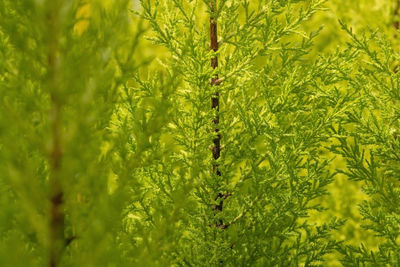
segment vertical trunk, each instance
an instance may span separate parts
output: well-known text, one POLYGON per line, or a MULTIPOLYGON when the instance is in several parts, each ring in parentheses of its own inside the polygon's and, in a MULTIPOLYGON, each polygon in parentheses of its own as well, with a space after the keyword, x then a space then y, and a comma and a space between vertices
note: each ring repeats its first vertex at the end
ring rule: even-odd
MULTIPOLYGON (((394 4, 394 11, 393 16, 394 14, 394 20, 393 25, 396 30, 399 30, 399 25, 400 27, 399 21, 399 17, 398 19, 399 14, 400 4, 400 0, 396 0, 394 4)), ((396 36, 397 38, 397 35, 396 36)))
MULTIPOLYGON (((394 8, 393 17, 394 18, 393 27, 397 30, 399 30, 400 23, 399 20, 399 14, 400 4, 400 0, 395 0, 394 4, 394 8)), ((397 65, 395 65, 393 69, 393 72, 396 73, 398 72, 399 66, 397 65)), ((393 136, 396 141, 397 139, 397 134, 395 133, 394 132, 393 136)), ((396 32, 394 36, 394 39, 398 39, 396 38, 398 37, 397 32, 396 32)), ((392 144, 392 148, 394 148, 393 146, 392 144)))
POLYGON ((64 216, 65 218, 63 207, 63 191, 60 179, 61 164, 62 156, 61 144, 60 123, 61 118, 60 107, 56 102, 53 102, 52 113, 53 117, 52 128, 53 141, 51 155, 50 154, 51 160, 50 193, 50 256, 50 267, 57 267, 65 244, 64 229, 64 216))
POLYGON ((49 238, 49 266, 54 267, 59 265, 60 258, 65 245, 64 228, 63 192, 60 174, 61 172, 62 155, 61 134, 61 103, 57 65, 58 63, 58 40, 59 24, 58 26, 60 3, 58 0, 49 0, 47 4, 49 9, 47 14, 48 36, 49 40, 48 47, 48 88, 50 93, 51 99, 52 148, 49 157, 51 171, 49 183, 50 187, 50 209, 49 238))
MULTIPOLYGON (((214 126, 214 131, 217 135, 213 140, 212 155, 214 160, 220 159, 221 149, 221 135, 219 132, 219 122, 220 98, 218 90, 216 89, 214 94, 211 99, 211 108, 216 110, 216 114, 213 120, 214 126)), ((218 43, 217 24, 216 19, 214 15, 216 8, 216 0, 211 0, 210 5, 211 14, 210 21, 210 47, 214 52, 218 52, 218 43)), ((223 207, 223 201, 231 194, 227 193, 223 194, 219 192, 215 199, 216 200, 220 199, 219 204, 214 206, 213 209, 217 211, 222 211, 223 207)), ((221 82, 219 79, 218 74, 215 74, 211 79, 211 85, 216 88, 221 82)), ((215 70, 218 66, 218 57, 216 56, 211 59, 211 67, 215 70)), ((217 163, 213 163, 212 170, 218 176, 222 176, 217 163)), ((223 229, 228 227, 220 220, 216 225, 216 227, 223 229)))
MULTIPOLYGON (((216 89, 216 91, 214 95, 211 100, 211 108, 216 110, 216 115, 213 121, 215 126, 214 131, 218 134, 213 140, 214 145, 212 149, 212 154, 215 161, 220 157, 221 145, 221 136, 219 133, 218 124, 219 126, 219 94, 216 89)), ((216 0, 211 0, 211 13, 212 15, 210 19, 210 43, 211 43, 210 47, 215 53, 218 49, 218 45, 217 24, 213 14, 215 11, 216 0)), ((219 85, 218 74, 214 74, 216 75, 211 79, 211 85, 215 87, 219 85)), ((218 67, 218 57, 216 56, 211 59, 211 65, 214 70, 218 67)), ((221 174, 218 168, 218 164, 213 164, 213 172, 220 176, 221 174)))
MULTIPOLYGON (((395 41, 398 37, 398 33, 397 32, 399 29, 400 25, 399 18, 400 4, 400 0, 394 0, 393 5, 393 22, 392 24, 395 29, 396 29, 396 34, 395 32, 393 37, 395 41)), ((396 64, 393 68, 393 72, 396 73, 398 72, 399 66, 396 64)), ((397 137, 398 136, 395 136, 395 140, 397 137)))

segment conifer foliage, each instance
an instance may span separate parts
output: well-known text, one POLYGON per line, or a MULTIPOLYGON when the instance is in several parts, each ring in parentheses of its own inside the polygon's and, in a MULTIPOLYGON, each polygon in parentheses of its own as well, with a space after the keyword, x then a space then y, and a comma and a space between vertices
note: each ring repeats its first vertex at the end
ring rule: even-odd
POLYGON ((398 106, 400 93, 398 67, 399 55, 393 49, 388 39, 376 32, 370 34, 356 35, 349 26, 342 23, 342 27, 348 34, 351 40, 348 45, 344 58, 351 62, 362 62, 356 70, 345 73, 343 78, 349 81, 347 90, 353 93, 351 103, 358 108, 350 108, 341 122, 333 131, 339 144, 332 146, 332 151, 338 153, 345 159, 347 168, 339 171, 345 174, 351 179, 363 182, 362 191, 370 197, 358 206, 364 221, 363 227, 379 237, 378 249, 361 244, 359 247, 345 246, 340 249, 345 256, 342 263, 346 266, 398 266, 400 262, 399 245, 400 232, 399 228, 400 216, 399 209, 400 191, 398 179, 399 175, 399 142, 398 138, 399 124, 399 110, 398 106))
MULTIPOLYGON (((322 29, 318 25, 309 31, 315 14, 325 12, 324 0, 70 0, 0 0, 0 266, 329 266, 329 259, 339 255, 343 266, 397 266, 400 261, 399 246, 399 155, 399 57, 385 38, 376 31, 371 36, 357 34, 342 22, 342 31, 352 39, 347 48, 324 52, 327 56, 318 56, 314 43, 322 29), (361 182, 368 199, 359 207, 367 228, 380 236, 379 250, 367 246, 351 246, 334 238, 333 234, 345 221, 332 216, 320 203, 337 173, 361 182), (347 165, 338 171, 333 164, 335 153, 347 165), (330 221, 315 219, 324 211, 330 221)), ((395 21, 389 25, 395 30, 399 24, 395 21)), ((396 7, 391 15, 399 16, 396 7)))
MULTIPOLYGON (((149 22, 154 33, 151 39, 154 43, 165 46, 170 52, 171 56, 163 65, 176 67, 177 77, 181 82, 176 91, 175 102, 169 130, 180 149, 171 156, 180 163, 165 166, 169 175, 159 173, 160 179, 167 181, 174 180, 178 183, 188 183, 192 186, 183 201, 192 203, 183 207, 182 216, 189 217, 175 229, 183 233, 173 261, 180 261, 185 265, 225 265, 295 266, 301 263, 316 264, 335 247, 336 242, 329 239, 329 232, 342 223, 334 218, 329 224, 319 226, 311 225, 304 219, 310 210, 320 210, 319 206, 314 200, 325 193, 325 186, 332 181, 332 175, 327 168, 329 160, 323 157, 322 143, 328 141, 330 125, 337 119, 342 110, 338 102, 341 95, 330 86, 336 81, 327 77, 331 69, 329 60, 311 61, 306 57, 318 30, 309 34, 301 32, 300 25, 323 7, 321 1, 290 3, 275 1, 177 1, 142 1, 143 11, 142 17, 149 22), (213 42, 213 34, 218 24, 218 47, 213 42), (211 163, 208 150, 210 146, 214 156, 211 163), (213 101, 211 111, 208 104, 210 97, 213 101), (220 154, 215 151, 220 142, 221 146, 220 154), (211 50, 208 35, 211 30, 211 50), (201 12, 206 12, 208 16, 202 17, 201 12), (210 30, 207 21, 211 18, 210 30)), ((167 196, 172 193, 159 188, 167 196)))
MULTIPOLYGON (((120 262, 122 255, 118 240, 122 227, 123 212, 129 199, 129 193, 123 185, 110 194, 110 183, 115 163, 111 152, 123 139, 111 131, 113 115, 120 105, 128 105, 120 93, 121 88, 139 65, 133 57, 142 31, 129 12, 130 1, 64 1, 60 0, 38 1, 5 1, 0 2, 0 70, 0 177, 1 188, 0 231, 0 266, 97 266, 120 262)), ((168 90, 159 82, 151 84, 142 84, 139 90, 168 90)), ((133 156, 124 163, 125 173, 142 162, 133 164, 133 156)), ((149 138, 146 127, 136 129, 135 134, 149 138)), ((120 175, 121 185, 128 178, 120 175)), ((145 123, 139 117, 135 124, 145 123)), ((161 97, 155 97, 161 102, 161 97)))

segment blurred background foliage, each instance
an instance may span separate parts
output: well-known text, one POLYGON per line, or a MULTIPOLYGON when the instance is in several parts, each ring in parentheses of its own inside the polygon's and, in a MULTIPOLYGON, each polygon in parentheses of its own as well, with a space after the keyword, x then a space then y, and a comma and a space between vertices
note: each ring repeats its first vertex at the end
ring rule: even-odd
MULTIPOLYGON (((171 251, 183 241, 175 235, 190 239, 191 232, 176 233, 175 229, 181 227, 193 214, 181 214, 179 202, 195 210, 198 206, 185 195, 197 185, 186 183, 170 185, 174 206, 167 200, 146 201, 163 188, 159 183, 165 183, 160 177, 152 176, 153 168, 159 168, 168 175, 195 176, 202 172, 187 173, 180 158, 168 162, 166 156, 186 149, 173 139, 173 131, 167 130, 171 123, 169 109, 175 103, 171 96, 180 82, 175 80, 177 70, 163 65, 172 57, 166 48, 150 41, 154 36, 149 24, 134 13, 141 10, 139 1, 81 0, 71 2, 63 13, 68 18, 63 26, 67 36, 60 52, 72 64, 75 60, 83 65, 74 71, 92 77, 92 83, 65 70, 65 88, 75 88, 75 92, 63 96, 69 106, 65 132, 66 158, 68 169, 65 175, 72 174, 74 186, 65 194, 69 204, 85 206, 78 213, 71 212, 68 221, 79 229, 67 228, 72 236, 75 231, 88 233, 74 242, 83 242, 84 246, 73 245, 69 248, 71 255, 79 255, 83 246, 90 253, 88 258, 65 259, 65 265, 88 266, 125 266, 126 264, 167 266, 168 262, 159 262, 161 251, 171 251), (112 96, 112 107, 103 102, 108 86, 118 88, 117 96, 112 96), (120 251, 129 251, 132 258, 122 259, 117 256, 120 251), (148 210, 157 215, 152 221, 143 221, 148 210), (86 53, 99 48, 104 49, 103 54, 86 53), (93 105, 103 108, 97 113, 91 114, 93 105), (91 178, 86 180, 78 179, 80 173, 91 178), (102 209, 97 211, 95 201, 102 203, 102 209), (95 75, 96 65, 103 71, 95 75), (155 161, 162 162, 157 167, 150 164, 155 161), (156 225, 158 230, 154 231, 149 225, 156 225), (104 247, 114 245, 111 251, 104 247), (103 25, 105 16, 109 24, 103 25), (98 155, 95 161, 91 155, 98 155), (103 235, 109 235, 106 242, 103 235)), ((46 207, 48 190, 45 184, 49 174, 47 141, 52 139, 49 119, 50 95, 36 88, 45 85, 45 71, 40 65, 47 51, 36 52, 46 40, 46 28, 40 22, 45 20, 46 1, 4 1, 0 5, 0 78, 2 103, 0 119, 1 152, 0 203, 0 266, 42 266, 47 258, 41 258, 46 247, 46 212, 39 207, 46 207), (10 107, 9 97, 18 98, 25 94, 16 107, 10 107), (22 231, 12 231, 17 225, 22 231), (25 57, 25 53, 36 56, 25 57)), ((313 14, 309 20, 301 24, 297 38, 292 36, 290 42, 300 41, 303 36, 320 29, 306 58, 310 62, 335 52, 338 47, 344 47, 349 40, 348 34, 342 30, 338 20, 343 21, 358 34, 379 30, 388 37, 396 51, 400 43, 395 25, 399 17, 395 14, 396 0, 327 0, 323 9, 313 14)), ((368 197, 363 193, 359 182, 350 181, 339 173, 328 187, 329 194, 319 200, 326 210, 321 213, 311 214, 310 221, 316 224, 327 223, 334 216, 348 220, 333 236, 357 247, 362 242, 375 249, 379 241, 372 233, 361 228, 362 220, 357 206, 368 197)), ((347 167, 339 155, 331 164, 331 171, 347 167)), ((195 14, 197 22, 208 22, 208 14, 205 9, 195 14)), ((339 266, 338 254, 328 256, 326 266, 339 266)), ((262 58, 253 60, 261 66, 262 58)), ((333 155, 325 151, 327 159, 333 155)), ((203 163, 196 163, 200 169, 203 163)), ((73 207, 65 207, 73 211, 73 207)))

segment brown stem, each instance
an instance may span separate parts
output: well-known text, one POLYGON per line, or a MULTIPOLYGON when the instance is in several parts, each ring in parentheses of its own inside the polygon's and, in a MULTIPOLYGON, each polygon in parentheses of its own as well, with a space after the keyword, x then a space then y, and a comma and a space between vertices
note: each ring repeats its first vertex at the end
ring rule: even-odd
POLYGON ((53 102, 53 106, 52 110, 54 118, 53 119, 52 132, 53 138, 52 151, 50 156, 51 164, 50 189, 50 263, 50 267, 57 267, 65 245, 64 228, 64 218, 65 216, 63 208, 64 201, 63 196, 63 191, 60 179, 60 175, 62 156, 61 144, 60 123, 61 118, 60 107, 57 103, 53 102))
POLYGON ((398 14, 399 16, 400 6, 400 0, 396 0, 394 6, 395 4, 394 8, 394 12, 393 14, 394 16, 394 20, 393 25, 396 30, 399 30, 399 25, 400 27, 399 21, 398 14))
MULTIPOLYGON (((398 35, 397 32, 399 29, 400 25, 399 20, 400 4, 400 0, 396 0, 394 3, 394 7, 393 18, 394 19, 393 26, 396 30, 396 33, 394 35, 394 39, 397 39, 398 35)), ((396 64, 393 69, 393 72, 396 73, 398 72, 399 68, 400 67, 396 64)))
MULTIPOLYGON (((213 120, 214 126, 215 124, 214 132, 218 133, 216 137, 212 140, 214 145, 212 149, 212 154, 215 161, 220 157, 221 147, 221 135, 217 132, 219 132, 218 124, 219 125, 219 93, 215 92, 214 96, 211 99, 211 108, 217 110, 216 115, 213 120)), ((210 43, 211 43, 210 47, 214 52, 218 52, 218 45, 217 24, 215 19, 212 15, 210 18, 210 43)), ((211 66, 214 70, 218 67, 218 57, 216 56, 211 59, 211 66)), ((211 86, 217 86, 221 83, 218 83, 218 74, 215 74, 211 81, 211 86)), ((216 0, 211 0, 211 14, 215 13, 216 0)), ((217 164, 213 164, 213 171, 219 176, 221 175, 217 164)))
POLYGON ((50 185, 50 219, 49 230, 50 234, 49 243, 49 265, 52 267, 58 266, 66 241, 64 234, 64 200, 60 174, 62 161, 61 126, 61 108, 62 104, 60 98, 57 64, 58 64, 58 19, 60 4, 59 0, 49 0, 48 5, 49 9, 47 14, 49 34, 48 67, 48 85, 51 98, 51 102, 52 146, 49 158, 51 170, 49 183, 50 185))
MULTIPOLYGON (((221 153, 221 135, 219 132, 219 122, 220 100, 220 96, 217 90, 216 91, 211 99, 211 108, 216 110, 216 114, 213 120, 214 126, 215 126, 214 131, 217 135, 213 140, 212 155, 214 160, 220 159, 221 153)), ((214 14, 216 6, 216 0, 211 0, 210 5, 211 16, 210 19, 210 49, 217 53, 218 50, 218 44, 217 23, 214 14)), ((218 211, 222 211, 223 207, 223 203, 226 198, 231 195, 228 193, 224 194, 220 193, 215 197, 215 200, 221 199, 220 200, 219 204, 213 206, 213 210, 218 211)), ((221 80, 219 78, 217 73, 211 78, 211 85, 214 87, 221 85, 221 80)), ((217 176, 221 176, 221 173, 219 169, 219 165, 213 162, 212 170, 217 176)), ((218 66, 218 57, 214 56, 211 60, 211 67, 215 70, 218 66)), ((221 219, 215 226, 221 229, 226 229, 228 226, 223 223, 221 219)))

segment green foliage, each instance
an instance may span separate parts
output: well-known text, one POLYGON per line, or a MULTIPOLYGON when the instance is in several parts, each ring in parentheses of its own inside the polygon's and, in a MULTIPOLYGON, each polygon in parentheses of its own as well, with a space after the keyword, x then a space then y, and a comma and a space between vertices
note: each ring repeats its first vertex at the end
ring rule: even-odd
MULTIPOLYGON (((217 265, 221 262, 230 266, 242 265, 271 266, 296 266, 301 263, 314 265, 321 262, 325 254, 331 252, 337 242, 329 239, 329 231, 342 223, 334 218, 327 224, 316 226, 305 220, 310 210, 322 210, 315 199, 326 193, 325 186, 332 181, 333 176, 327 167, 329 160, 323 156, 322 143, 329 141, 329 129, 342 111, 339 94, 332 85, 336 82, 334 76, 329 77, 334 59, 311 62, 306 57, 316 33, 307 34, 300 31, 299 26, 321 8, 321 2, 306 3, 301 1, 292 4, 275 1, 262 1, 256 2, 240 1, 219 1, 214 14, 205 3, 193 1, 189 4, 182 1, 142 1, 144 19, 148 20, 154 32, 149 38, 156 44, 165 46, 170 52, 171 57, 163 62, 163 66, 173 66, 177 71, 180 84, 176 91, 168 132, 173 138, 175 146, 180 148, 171 155, 172 163, 159 162, 159 167, 148 171, 149 183, 156 187, 148 191, 158 191, 173 204, 177 201, 172 195, 176 189, 185 193, 179 202, 189 203, 182 206, 182 223, 175 225, 175 231, 186 234, 179 236, 174 251, 166 254, 170 261, 188 265, 217 265), (222 176, 215 175, 212 171, 212 160, 209 148, 213 135, 211 122, 215 112, 208 104, 216 89, 210 85, 210 77, 217 72, 223 83, 217 88, 220 97, 220 130, 223 146, 221 158, 217 160, 222 176), (220 40, 218 53, 219 68, 212 70, 209 61, 215 54, 208 49, 208 17, 201 17, 201 12, 207 12, 217 19, 220 40), (221 205, 218 194, 230 194, 223 202, 223 211, 217 213, 212 209, 213 205, 221 205), (217 221, 222 221, 227 228, 216 227, 217 221)), ((142 209, 145 215, 154 204, 149 204, 142 209)), ((153 213, 147 214, 148 220, 157 214, 155 208, 153 213)), ((146 201, 152 203, 153 195, 149 194, 146 201)), ((167 210, 176 210, 171 206, 167 210)))
MULTIPOLYGON (((124 139, 111 131, 112 115, 120 104, 127 102, 118 92, 139 65, 133 54, 143 31, 139 22, 128 13, 129 1, 110 1, 112 9, 106 7, 103 1, 27 1, 0 1, 1 60, 0 89, 0 130, 1 216, 0 266, 44 266, 50 257, 49 252, 55 247, 50 236, 49 222, 53 215, 51 199, 57 186, 62 188, 63 199, 62 208, 65 212, 64 233, 66 243, 71 242, 65 249, 61 261, 63 265, 86 266, 96 266, 111 263, 125 262, 119 240, 124 210, 130 197, 127 187, 119 186, 110 194, 110 181, 113 169, 117 164, 112 153, 124 139)), ((168 90, 158 82, 147 86, 143 90, 168 90)), ((150 126, 146 124, 136 131, 137 135, 146 135, 150 126)), ((127 178, 121 175, 119 179, 122 185, 127 178)), ((157 95, 157 100, 164 105, 164 99, 157 95)), ((128 171, 128 161, 123 170, 128 171)))
POLYGON ((362 245, 358 248, 350 246, 342 247, 341 251, 345 256, 342 263, 346 266, 398 266, 400 261, 399 248, 399 212, 398 208, 399 198, 398 137, 397 139, 399 111, 397 105, 399 101, 399 77, 397 70, 398 54, 393 51, 389 42, 375 32, 370 35, 357 36, 353 33, 352 29, 343 24, 342 25, 351 38, 347 54, 352 56, 345 59, 358 63, 362 62, 355 71, 343 74, 345 79, 349 81, 347 90, 354 92, 354 102, 356 106, 348 111, 345 117, 334 131, 339 144, 332 146, 334 152, 341 154, 346 161, 347 170, 341 171, 351 179, 363 182, 363 191, 370 197, 360 205, 360 212, 364 220, 363 227, 371 231, 380 238, 378 250, 362 245))
POLYGON ((399 134, 400 77, 398 72, 399 56, 394 47, 397 42, 395 7, 376 0, 374 9, 368 1, 278 0, 140 0, 73 0, 1 0, 0 5, 0 266, 339 266, 398 266, 400 261, 399 242, 399 134), (218 49, 210 50, 210 26, 217 23, 218 49), (217 135, 222 137, 220 158, 215 156, 217 135), (360 216, 365 231, 357 230, 360 216), (218 95, 218 107, 213 108, 218 95))

